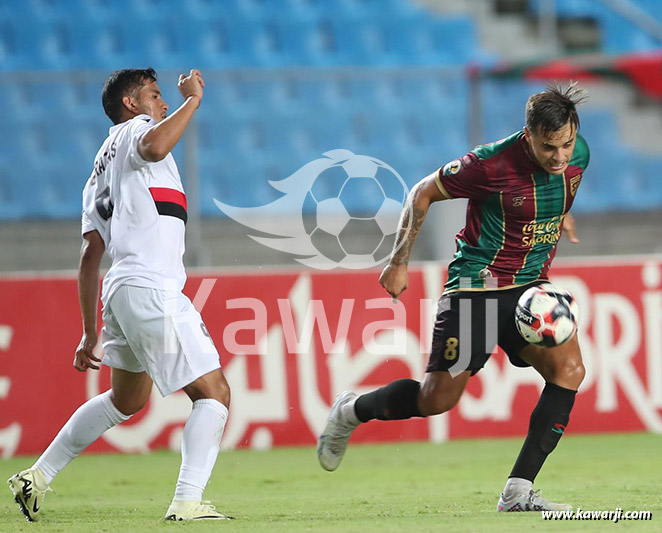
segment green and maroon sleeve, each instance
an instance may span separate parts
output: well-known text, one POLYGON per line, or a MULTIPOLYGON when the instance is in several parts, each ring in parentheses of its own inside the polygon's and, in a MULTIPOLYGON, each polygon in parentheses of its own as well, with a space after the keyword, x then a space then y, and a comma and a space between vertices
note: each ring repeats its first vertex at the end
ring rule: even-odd
POLYGON ((590 159, 590 151, 588 145, 586 141, 582 136, 578 134, 576 143, 572 158, 569 164, 580 168, 585 171, 589 163, 590 159))
POLYGON ((458 198, 481 199, 486 197, 492 192, 489 187, 489 181, 483 163, 476 154, 472 152, 459 159, 453 160, 445 165, 437 171, 436 182, 441 192, 450 198, 458 198))

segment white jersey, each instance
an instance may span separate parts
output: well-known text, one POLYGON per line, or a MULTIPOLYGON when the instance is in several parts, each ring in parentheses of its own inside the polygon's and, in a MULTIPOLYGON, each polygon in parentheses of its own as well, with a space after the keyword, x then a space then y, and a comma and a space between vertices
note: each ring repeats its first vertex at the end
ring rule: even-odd
POLYGON ((147 162, 138 153, 138 140, 157 122, 147 115, 140 115, 128 121, 111 127, 107 138, 95 156, 94 169, 83 191, 82 234, 96 229, 103 239, 113 263, 103 279, 102 300, 104 307, 120 285, 130 285, 165 290, 181 291, 186 281, 183 260, 187 204, 180 177, 173 156, 169 154, 159 162, 147 162))

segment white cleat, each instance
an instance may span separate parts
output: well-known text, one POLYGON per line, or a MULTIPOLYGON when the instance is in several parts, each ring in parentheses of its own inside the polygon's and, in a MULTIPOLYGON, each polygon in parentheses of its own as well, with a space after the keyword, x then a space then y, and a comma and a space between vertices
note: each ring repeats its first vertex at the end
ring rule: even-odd
POLYGON ((23 471, 12 476, 7 482, 14 496, 15 502, 19 504, 19 508, 29 522, 34 522, 38 521, 41 508, 46 492, 51 491, 45 479, 43 472, 38 468, 33 468, 23 471))
POLYGON ((202 520, 231 520, 235 517, 226 516, 216 511, 215 507, 206 501, 201 502, 197 501, 173 500, 165 516, 164 520, 175 521, 202 520))
POLYGON ((345 453, 351 433, 357 427, 359 423, 358 419, 349 420, 343 414, 342 407, 348 403, 356 399, 357 395, 351 391, 343 391, 336 399, 329 414, 326 425, 318 440, 317 453, 320 464, 326 471, 333 471, 337 469, 345 453))
POLYGON ((539 489, 535 491, 531 489, 528 493, 521 493, 515 494, 508 498, 504 498, 504 493, 501 494, 497 507, 497 511, 502 512, 544 511, 569 511, 573 509, 573 506, 569 504, 554 503, 542 497, 542 491, 539 489))

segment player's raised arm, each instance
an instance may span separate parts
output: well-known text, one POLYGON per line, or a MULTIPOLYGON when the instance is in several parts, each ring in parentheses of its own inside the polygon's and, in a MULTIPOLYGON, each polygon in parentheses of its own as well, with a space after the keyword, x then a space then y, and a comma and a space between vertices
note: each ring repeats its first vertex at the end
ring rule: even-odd
POLYGON ((100 265, 105 248, 105 244, 98 231, 94 230, 84 234, 78 273, 78 285, 80 306, 83 322, 83 334, 75 355, 73 364, 76 369, 83 372, 89 368, 98 369, 97 363, 101 361, 92 353, 97 343, 97 310, 99 298, 100 265))
POLYGON ((427 214, 429 207, 432 202, 448 199, 447 195, 442 192, 437 182, 437 172, 429 175, 415 185, 408 195, 400 217, 398 231, 393 251, 388 264, 383 270, 379 279, 380 283, 392 297, 397 299, 408 286, 408 275, 407 268, 412 250, 419 231, 427 214))
MULTIPOLYGON (((180 75, 178 83, 178 88, 185 100, 175 112, 167 118, 164 117, 168 107, 164 102, 163 120, 149 130, 140 140, 138 144, 138 152, 145 161, 155 162, 164 159, 171 151, 183 135, 193 115, 198 108, 203 97, 203 91, 205 84, 200 71, 192 69, 188 76, 180 75)), ((160 93, 153 95, 160 100, 160 93)))

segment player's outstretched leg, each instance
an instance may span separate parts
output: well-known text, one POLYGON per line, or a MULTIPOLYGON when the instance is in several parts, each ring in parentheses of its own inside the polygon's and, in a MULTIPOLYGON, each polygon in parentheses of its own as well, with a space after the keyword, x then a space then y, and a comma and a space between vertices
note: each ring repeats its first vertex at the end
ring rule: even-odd
POLYGON ((28 521, 35 522, 39 520, 39 515, 46 492, 51 491, 49 486, 41 469, 37 467, 22 471, 14 475, 7 481, 16 501, 19 505, 20 509, 26 517, 28 521))
POLYGON ((343 391, 336 399, 328 416, 327 423, 323 431, 318 440, 317 453, 320 464, 326 471, 334 471, 339 465, 345 453, 351 433, 360 423, 354 411, 354 406, 357 396, 353 391, 343 391))
POLYGON ((8 482, 17 502, 29 521, 37 521, 40 513, 45 493, 50 490, 49 485, 58 473, 103 433, 118 424, 129 419, 131 415, 125 415, 114 406, 111 399, 111 391, 107 391, 82 404, 66 423, 46 450, 32 467, 11 477, 8 482))
MULTIPOLYGON (((420 382, 409 379, 399 379, 385 386, 358 397, 352 391, 345 391, 338 396, 329 414, 326 426, 318 441, 317 451, 320 464, 326 471, 333 471, 338 467, 344 455, 351 434, 358 425, 374 419, 383 420, 400 420, 422 416, 418 406, 418 399, 421 388, 420 382)), ((425 389, 432 392, 430 398, 435 400, 435 388, 432 384, 441 373, 435 372, 427 374, 425 389)), ((451 407, 457 400, 446 402, 446 406, 437 411, 432 407, 430 414, 444 411, 451 407)), ((466 382, 465 378, 458 389, 457 399, 466 382)), ((454 390, 449 388, 454 395, 454 390)))

